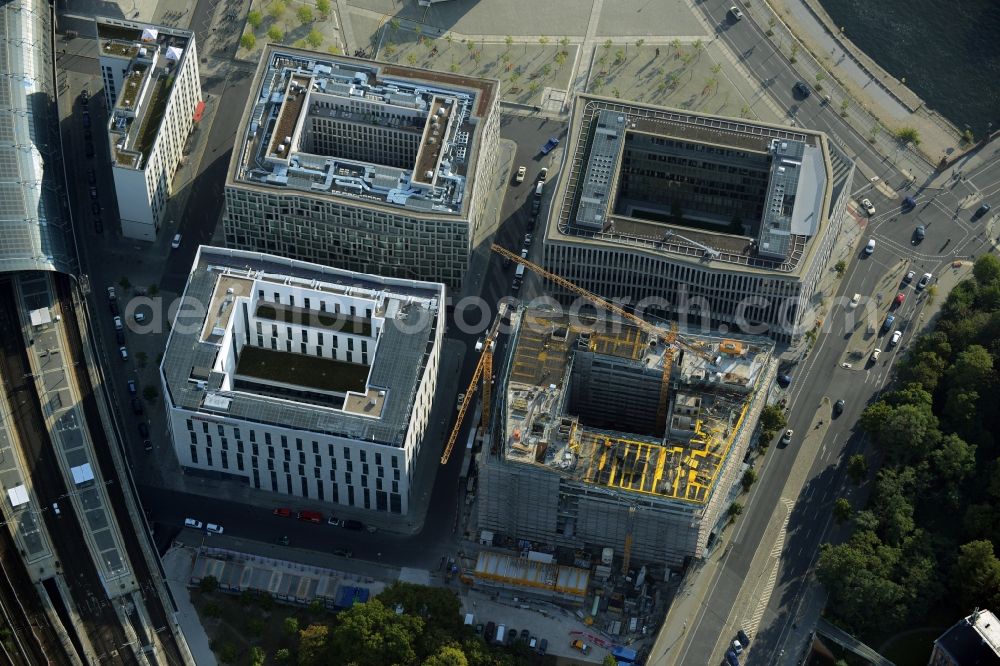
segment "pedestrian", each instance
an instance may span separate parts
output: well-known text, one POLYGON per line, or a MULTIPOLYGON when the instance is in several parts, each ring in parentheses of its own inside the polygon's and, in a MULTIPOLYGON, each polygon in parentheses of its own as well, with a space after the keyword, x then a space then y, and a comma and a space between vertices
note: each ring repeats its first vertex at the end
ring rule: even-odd
POLYGON ((655 53, 656 57, 659 57, 660 53, 660 50, 658 46, 655 50, 655 53))

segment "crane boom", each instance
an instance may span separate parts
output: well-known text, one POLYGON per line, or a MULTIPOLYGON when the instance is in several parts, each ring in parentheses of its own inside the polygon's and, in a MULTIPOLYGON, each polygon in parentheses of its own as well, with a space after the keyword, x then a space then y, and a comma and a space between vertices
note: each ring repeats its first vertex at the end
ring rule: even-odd
POLYGON ((497 316, 485 338, 481 355, 466 391, 466 397, 458 412, 455 423, 447 441, 440 461, 442 465, 447 464, 456 442, 465 417, 474 396, 478 388, 478 382, 482 377, 486 388, 484 392, 483 422, 484 427, 488 422, 490 408, 488 402, 492 398, 488 384, 492 381, 492 355, 499 329, 509 307, 508 303, 501 302, 497 316))

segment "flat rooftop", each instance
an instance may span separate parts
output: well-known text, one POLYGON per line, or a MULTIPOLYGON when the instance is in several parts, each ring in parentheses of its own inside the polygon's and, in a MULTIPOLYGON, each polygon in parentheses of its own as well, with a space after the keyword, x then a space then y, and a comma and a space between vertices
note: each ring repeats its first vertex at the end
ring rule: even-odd
MULTIPOLYGON (((707 500, 756 389, 770 363, 774 344, 758 338, 713 338, 683 334, 683 348, 651 343, 648 335, 631 324, 616 323, 605 332, 594 332, 594 327, 604 328, 605 320, 583 320, 529 308, 518 313, 512 360, 506 387, 506 419, 502 453, 508 462, 539 466, 586 485, 601 487, 613 492, 632 493, 669 500, 703 503, 707 500), (570 413, 568 393, 580 353, 592 354, 598 362, 617 361, 634 369, 634 376, 661 387, 664 369, 669 374, 671 411, 664 413, 666 428, 663 438, 584 425, 586 415, 570 413)), ((619 390, 628 398, 629 387, 620 385, 619 390)))
POLYGON ((403 445, 415 396, 435 340, 440 305, 444 298, 444 285, 394 278, 382 278, 258 253, 201 246, 184 293, 185 302, 193 305, 178 310, 160 368, 168 393, 167 398, 174 407, 307 431, 316 431, 395 446, 403 445), (273 303, 254 305, 261 291, 268 293, 277 287, 294 288, 299 297, 348 299, 371 310, 371 317, 298 310, 311 316, 284 320, 324 331, 354 332, 370 339, 377 325, 379 335, 369 346, 368 363, 353 363, 299 353, 297 341, 291 352, 257 347, 248 342, 239 346, 234 327, 255 326, 254 322, 279 320, 277 313, 287 311, 273 303), (209 303, 207 311, 196 304, 209 303))
POLYGON ((473 185, 483 117, 492 110, 498 82, 271 45, 266 46, 251 88, 251 97, 237 133, 237 142, 227 184, 304 191, 314 196, 330 196, 349 200, 351 204, 399 207, 430 215, 461 215, 473 185))
POLYGON ((799 274, 808 263, 810 240, 828 220, 837 193, 848 184, 851 162, 839 151, 832 148, 822 133, 796 128, 749 122, 580 94, 575 105, 567 147, 571 152, 569 174, 560 180, 546 234, 548 242, 576 243, 609 249, 640 250, 693 263, 743 271, 799 274), (662 201, 658 207, 667 211, 632 213, 643 208, 641 199, 616 208, 623 181, 624 154, 635 141, 658 146, 665 154, 657 168, 666 188, 673 172, 684 179, 685 149, 731 174, 749 166, 767 177, 768 190, 760 193, 755 219, 746 219, 742 233, 725 228, 731 220, 698 219, 698 210, 677 221, 662 201), (674 157, 665 158, 672 149, 678 156, 674 167, 674 157), (740 167, 742 155, 750 162, 740 167))
POLYGON ((173 87, 175 76, 188 52, 193 39, 191 31, 102 17, 97 17, 97 26, 99 49, 102 58, 113 58, 121 61, 120 67, 124 72, 121 89, 117 93, 108 126, 110 144, 115 166, 142 170, 151 151, 160 127, 173 87))

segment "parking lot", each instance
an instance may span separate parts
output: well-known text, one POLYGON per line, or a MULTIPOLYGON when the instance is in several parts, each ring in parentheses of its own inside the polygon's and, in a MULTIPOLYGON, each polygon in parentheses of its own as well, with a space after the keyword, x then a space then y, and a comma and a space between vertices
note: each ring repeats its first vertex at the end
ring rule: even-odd
POLYGON ((469 590, 460 595, 463 613, 473 613, 475 624, 486 624, 493 621, 497 626, 504 624, 507 633, 514 629, 519 635, 526 627, 532 636, 540 640, 544 637, 548 642, 546 654, 558 656, 560 664, 600 664, 609 651, 593 643, 586 635, 598 635, 596 628, 586 626, 575 614, 551 604, 502 595, 495 599, 488 592, 469 590), (586 656, 570 646, 574 639, 580 639, 592 647, 586 656))

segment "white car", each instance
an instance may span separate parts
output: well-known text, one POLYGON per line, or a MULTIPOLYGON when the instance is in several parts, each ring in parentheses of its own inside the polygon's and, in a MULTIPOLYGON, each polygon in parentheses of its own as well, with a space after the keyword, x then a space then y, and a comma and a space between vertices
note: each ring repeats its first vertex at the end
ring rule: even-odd
POLYGON ((221 534, 224 532, 224 528, 219 525, 211 523, 206 524, 206 531, 217 534, 221 534))
MULTIPOLYGON (((743 14, 739 8, 735 6, 729 8, 729 12, 736 21, 742 20, 743 14)), ((736 653, 739 654, 739 652, 736 653)))
POLYGON ((519 166, 515 178, 515 183, 519 184, 523 182, 526 176, 526 166, 519 166))
POLYGON ((890 340, 890 346, 894 346, 898 343, 902 336, 902 332, 897 330, 893 334, 890 340))
POLYGON ((918 282, 916 286, 918 290, 924 289, 929 283, 933 277, 931 273, 925 273, 918 282))
POLYGON ((465 398, 466 397, 464 393, 459 393, 457 399, 457 409, 460 410, 464 404, 465 398))
POLYGON ((875 214, 875 208, 872 203, 869 199, 866 198, 861 200, 861 205, 864 208, 869 217, 875 214))
POLYGON ((196 529, 200 529, 204 526, 202 522, 192 518, 186 518, 184 522, 185 527, 196 529))
POLYGON ((875 247, 875 239, 869 239, 864 250, 864 255, 872 255, 874 251, 875 247))
POLYGON ((849 304, 849 309, 854 309, 858 307, 860 301, 861 295, 856 292, 852 298, 849 304))
POLYGON ((731 646, 733 651, 738 655, 742 653, 743 647, 741 643, 737 640, 733 640, 731 646))
POLYGON ((124 346, 120 346, 119 351, 120 355, 123 361, 127 361, 129 357, 127 348, 124 346))
POLYGON ((877 348, 875 349, 874 349, 870 357, 870 362, 873 363, 877 362, 878 359, 881 353, 881 349, 877 348))
POLYGON ((115 330, 119 331, 123 330, 123 324, 122 320, 120 316, 116 316, 113 318, 114 326, 115 330))
POLYGON ((182 235, 178 233, 173 238, 171 242, 171 246, 173 249, 177 249, 181 246, 182 235))
POLYGON ((780 442, 784 444, 789 444, 795 432, 791 429, 785 430, 785 432, 780 442))

